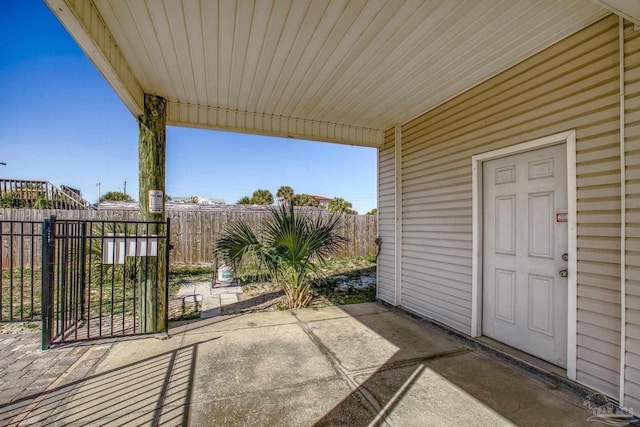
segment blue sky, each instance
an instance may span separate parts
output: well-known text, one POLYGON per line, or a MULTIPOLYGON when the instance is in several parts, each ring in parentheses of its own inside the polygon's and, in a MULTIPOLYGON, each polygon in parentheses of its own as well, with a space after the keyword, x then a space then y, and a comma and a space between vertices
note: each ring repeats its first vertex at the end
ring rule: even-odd
MULTIPOLYGON (((0 166, 0 178, 47 180, 58 186, 63 184, 80 189, 87 200, 95 202, 98 195, 97 183, 101 182, 101 191, 122 191, 126 179, 128 193, 138 199, 137 147, 138 131, 135 119, 44 3, 36 0, 0 0, 0 38, 3 44, 0 54, 0 162, 6 162, 7 166, 0 166)), ((198 195, 225 199, 229 204, 261 187, 274 192, 282 185, 289 185, 297 192, 344 198, 353 203, 354 209, 362 213, 376 207, 376 149, 369 148, 204 130, 170 127, 167 131, 166 193, 172 196, 198 195)))

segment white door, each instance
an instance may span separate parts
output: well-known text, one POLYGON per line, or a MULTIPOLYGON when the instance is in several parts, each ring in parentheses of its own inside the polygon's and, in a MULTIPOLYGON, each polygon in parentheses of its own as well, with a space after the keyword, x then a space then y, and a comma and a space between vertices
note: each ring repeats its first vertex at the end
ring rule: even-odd
POLYGON ((568 262, 562 257, 568 250, 566 145, 562 144, 488 161, 483 164, 483 334, 559 366, 566 367, 567 335, 567 279, 560 272, 567 269, 568 262))

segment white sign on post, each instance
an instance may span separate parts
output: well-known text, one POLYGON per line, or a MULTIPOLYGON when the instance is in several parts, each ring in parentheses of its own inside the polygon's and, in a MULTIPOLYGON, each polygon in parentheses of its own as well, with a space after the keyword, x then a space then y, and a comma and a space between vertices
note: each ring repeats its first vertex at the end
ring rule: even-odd
POLYGON ((149 190, 148 212, 154 214, 159 214, 163 213, 164 205, 163 195, 163 191, 159 190, 149 190))

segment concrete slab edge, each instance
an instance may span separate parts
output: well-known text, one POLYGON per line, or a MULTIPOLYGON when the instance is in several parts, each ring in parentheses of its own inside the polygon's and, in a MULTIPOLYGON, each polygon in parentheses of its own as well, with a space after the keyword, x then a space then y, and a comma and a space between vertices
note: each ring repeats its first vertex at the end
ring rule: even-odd
POLYGON ((592 400, 594 404, 603 405, 607 402, 601 393, 588 387, 570 380, 540 367, 531 364, 511 354, 505 352, 473 338, 442 323, 401 306, 397 307, 381 300, 375 301, 391 311, 392 311, 418 321, 423 325, 444 335, 460 343, 468 346, 485 354, 496 358, 508 364, 531 374, 536 378, 559 389, 567 391, 580 398, 586 399, 588 396, 592 396, 592 400), (597 397, 594 401, 593 397, 597 397))

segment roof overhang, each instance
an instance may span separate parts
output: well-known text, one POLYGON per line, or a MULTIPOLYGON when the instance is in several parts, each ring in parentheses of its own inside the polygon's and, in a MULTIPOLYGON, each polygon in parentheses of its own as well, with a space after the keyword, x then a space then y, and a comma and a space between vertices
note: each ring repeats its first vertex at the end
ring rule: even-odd
MULTIPOLYGON (((168 100, 168 124, 377 147, 382 145, 385 131, 398 123, 404 123, 497 74, 609 14, 608 10, 588 0, 429 1, 415 0, 254 0, 222 1, 194 0, 46 0, 54 13, 101 72, 135 117, 141 115, 144 93, 159 95, 168 100)), ((616 0, 600 0, 610 4, 616 0)))
POLYGON ((640 28, 640 1, 636 0, 592 0, 593 2, 635 24, 636 30, 640 28))

